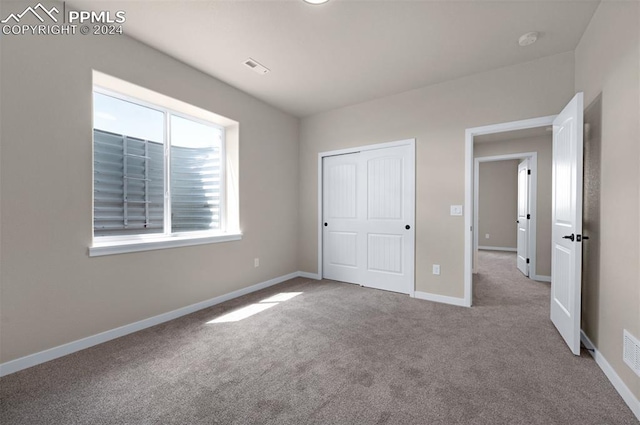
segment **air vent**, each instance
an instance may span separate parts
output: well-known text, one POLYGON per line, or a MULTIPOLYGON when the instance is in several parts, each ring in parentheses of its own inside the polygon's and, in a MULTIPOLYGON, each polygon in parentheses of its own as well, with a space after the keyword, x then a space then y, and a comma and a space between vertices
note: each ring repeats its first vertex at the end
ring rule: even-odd
POLYGON ((640 377, 640 341, 633 336, 626 330, 624 330, 623 337, 623 358, 625 363, 640 377))
POLYGON ((251 58, 249 58, 244 62, 245 66, 246 66, 251 69, 257 73, 262 75, 267 74, 270 70, 255 60, 251 58))

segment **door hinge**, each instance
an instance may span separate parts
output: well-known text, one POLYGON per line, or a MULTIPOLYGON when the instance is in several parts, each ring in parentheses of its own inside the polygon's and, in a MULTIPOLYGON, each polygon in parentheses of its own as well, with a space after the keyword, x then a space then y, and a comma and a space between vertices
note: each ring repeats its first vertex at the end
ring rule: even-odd
POLYGON ((531 171, 529 168, 528 173, 528 175, 531 175, 531 171))
POLYGON ((529 214, 527 214, 527 219, 531 219, 531 215, 529 214))
POLYGON ((530 263, 530 259, 528 257, 526 260, 527 265, 528 264, 530 263))

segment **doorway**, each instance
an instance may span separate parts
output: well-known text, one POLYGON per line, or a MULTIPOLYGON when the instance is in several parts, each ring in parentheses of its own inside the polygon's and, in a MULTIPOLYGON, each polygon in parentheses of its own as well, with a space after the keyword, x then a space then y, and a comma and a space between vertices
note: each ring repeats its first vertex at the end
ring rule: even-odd
MULTIPOLYGON (((497 134, 504 134, 515 131, 545 128, 553 125, 555 115, 543 117, 485 126, 467 129, 465 134, 466 146, 466 167, 465 172, 466 178, 465 191, 465 195, 466 204, 470 206, 470 211, 475 211, 475 207, 477 200, 475 199, 476 185, 474 146, 474 141, 482 137, 497 134)), ((477 238, 474 229, 477 229, 476 214, 467 214, 465 217, 465 224, 467 231, 465 233, 465 254, 464 295, 465 305, 470 307, 472 304, 472 292, 473 288, 472 284, 474 265, 477 261, 476 254, 477 238)))
MULTIPOLYGON (((536 280, 550 281, 550 278, 537 275, 537 230, 538 215, 537 210, 538 152, 524 152, 487 156, 479 156, 474 159, 474 179, 473 238, 474 242, 473 273, 477 272, 478 250, 511 251, 516 253, 514 264, 524 275, 536 280)), ((551 150, 551 137, 544 127, 534 132, 511 132, 496 139, 489 135, 477 143, 491 143, 503 149, 510 146, 500 143, 515 139, 525 145, 530 141, 541 144, 539 140, 548 139, 549 145, 545 152, 549 158, 551 150)), ((550 197, 550 186, 544 193, 550 197)), ((550 239, 550 226, 548 233, 550 239)))
MULTIPOLYGON (((552 233, 551 244, 552 262, 551 266, 550 315, 552 322, 575 356, 580 354, 581 269, 582 263, 582 200, 583 178, 583 93, 577 93, 558 115, 467 129, 465 135, 466 180, 465 191, 466 204, 473 209, 474 167, 474 138, 483 135, 551 126, 552 130, 552 233)), ((472 283, 474 235, 473 214, 468 214, 465 218, 465 284, 464 300, 467 307, 472 305, 472 283)))

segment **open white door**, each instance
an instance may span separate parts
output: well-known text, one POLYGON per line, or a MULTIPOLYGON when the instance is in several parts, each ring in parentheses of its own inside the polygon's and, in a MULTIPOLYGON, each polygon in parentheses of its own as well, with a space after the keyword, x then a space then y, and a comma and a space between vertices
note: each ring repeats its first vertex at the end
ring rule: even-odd
POLYGON ((580 355, 581 272, 582 250, 582 209, 583 153, 583 93, 578 93, 555 119, 553 125, 552 241, 552 271, 550 315, 552 321, 574 354, 580 355))
POLYGON ((529 209, 529 159, 525 159, 518 164, 518 177, 517 234, 517 267, 525 276, 529 276, 529 258, 528 254, 529 240, 529 224, 530 220, 529 209))

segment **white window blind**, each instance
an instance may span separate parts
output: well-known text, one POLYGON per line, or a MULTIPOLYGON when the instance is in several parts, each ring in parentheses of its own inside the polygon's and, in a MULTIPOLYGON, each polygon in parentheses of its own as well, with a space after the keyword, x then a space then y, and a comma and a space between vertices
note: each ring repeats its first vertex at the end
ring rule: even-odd
POLYGON ((94 236, 106 236, 164 233, 164 157, 162 144, 95 129, 94 134, 94 236))
POLYGON ((171 115, 170 119, 171 137, 171 228, 174 233, 189 231, 220 230, 222 215, 221 207, 222 191, 221 159, 223 138, 223 133, 219 128, 201 123, 181 116, 171 115))

